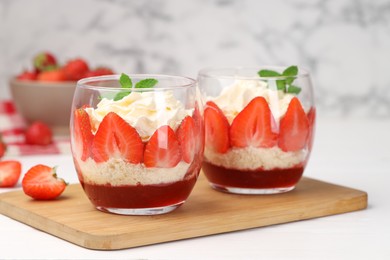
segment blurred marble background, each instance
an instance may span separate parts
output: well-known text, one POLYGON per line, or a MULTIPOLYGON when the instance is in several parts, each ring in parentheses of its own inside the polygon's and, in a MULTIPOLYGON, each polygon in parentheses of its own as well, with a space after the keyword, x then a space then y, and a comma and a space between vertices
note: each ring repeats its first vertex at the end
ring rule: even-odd
POLYGON ((390 0, 194 0, 188 1, 176 0, 0 0, 0 99, 9 98, 8 79, 22 70, 31 66, 31 59, 37 52, 48 50, 57 55, 60 62, 79 56, 88 60, 93 67, 104 63, 118 72, 137 73, 160 73, 177 74, 195 77, 200 68, 208 66, 227 66, 288 65, 295 64, 305 67, 311 71, 314 84, 319 115, 333 117, 390 118, 390 0))

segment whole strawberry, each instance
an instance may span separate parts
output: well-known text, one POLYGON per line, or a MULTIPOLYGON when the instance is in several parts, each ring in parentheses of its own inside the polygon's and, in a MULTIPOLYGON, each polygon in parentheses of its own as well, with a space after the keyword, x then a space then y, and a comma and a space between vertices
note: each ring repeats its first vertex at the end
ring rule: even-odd
POLYGON ((47 145, 52 143, 53 134, 52 133, 51 129, 44 123, 40 121, 35 122, 29 126, 25 132, 25 141, 27 144, 38 145, 47 145))
POLYGON ((111 75, 114 74, 113 70, 109 69, 111 68, 103 67, 98 67, 98 68, 89 71, 83 76, 84 78, 91 77, 107 75, 111 75))
POLYGON ((38 82, 39 81, 52 82, 59 82, 66 81, 66 77, 64 71, 60 69, 53 69, 55 70, 44 71, 40 72, 37 77, 38 82))
POLYGON ((6 151, 6 147, 7 148, 5 143, 3 142, 1 134, 0 135, 0 159, 3 157, 6 151))
POLYGON ((67 80, 74 81, 80 80, 89 71, 89 67, 86 61, 80 58, 79 58, 68 61, 63 68, 65 75, 67 80))
POLYGON ((26 70, 24 71, 18 75, 17 76, 16 78, 19 80, 36 80, 37 78, 37 73, 35 72, 33 72, 26 70))
POLYGON ((33 62, 34 67, 37 72, 45 71, 50 70, 57 68, 57 61, 55 57, 52 53, 48 52, 41 52, 34 57, 33 62))
POLYGON ((14 187, 18 181, 21 173, 21 163, 18 161, 10 160, 6 160, 8 161, 0 161, 0 187, 14 187))
POLYGON ((22 181, 22 185, 24 193, 29 196, 35 199, 40 200, 47 200, 54 199, 60 195, 65 189, 67 184, 63 179, 57 177, 56 171, 56 167, 53 168, 45 165, 40 164, 30 168, 24 176, 22 181))

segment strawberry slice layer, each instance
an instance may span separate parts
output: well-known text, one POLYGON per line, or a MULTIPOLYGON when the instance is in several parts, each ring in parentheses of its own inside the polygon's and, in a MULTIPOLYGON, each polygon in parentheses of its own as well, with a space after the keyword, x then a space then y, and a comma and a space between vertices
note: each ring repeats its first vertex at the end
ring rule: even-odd
POLYGON ((186 116, 183 120, 176 133, 180 146, 182 155, 182 159, 187 163, 191 163, 193 161, 195 154, 197 151, 197 146, 196 142, 198 141, 196 138, 196 131, 194 119, 190 116, 186 116))
POLYGON ((226 153, 230 147, 229 134, 229 123, 227 119, 220 108, 212 101, 208 101, 204 112, 205 134, 205 141, 206 145, 210 147, 213 150, 219 153, 226 153))
POLYGON ((40 200, 48 200, 53 199, 59 196, 63 192, 67 185, 63 179, 57 178, 56 171, 56 167, 52 168, 46 165, 38 164, 40 165, 33 166, 25 175, 22 181, 22 185, 24 193, 29 196, 35 199, 40 200))
POLYGON ((18 181, 21 173, 21 163, 17 161, 9 160, 5 161, 0 161, 0 187, 14 187, 18 181))
POLYGON ((130 163, 137 164, 141 162, 142 160, 144 145, 136 129, 134 128, 114 112, 110 112, 105 116, 100 124, 93 141, 92 150, 93 157, 96 162, 106 162, 112 157, 120 157, 130 163))
POLYGON ((286 113, 280 122, 280 126, 279 141, 278 146, 284 151, 295 151, 303 149, 306 145, 308 139, 309 131, 309 121, 306 115, 298 98, 294 97, 290 102, 286 113))
POLYGON ((74 115, 74 125, 75 143, 77 154, 81 155, 81 160, 84 161, 88 158, 89 158, 91 154, 91 150, 93 139, 93 135, 92 133, 90 121, 88 113, 82 108, 80 108, 75 110, 74 115))
POLYGON ((262 97, 256 97, 234 118, 230 130, 230 141, 232 146, 241 148, 248 147, 261 147, 268 148, 276 145, 278 137, 276 133, 272 132, 272 125, 273 117, 266 100, 262 97))
POLYGON ((313 145, 314 139, 315 127, 316 111, 315 107, 312 107, 307 114, 307 116, 309 123, 309 131, 310 129, 308 136, 308 146, 311 151, 313 145))
POLYGON ((157 129, 151 137, 145 147, 144 156, 144 163, 146 167, 170 168, 175 166, 181 161, 182 157, 179 142, 176 137, 175 133, 171 127, 164 125, 157 129))

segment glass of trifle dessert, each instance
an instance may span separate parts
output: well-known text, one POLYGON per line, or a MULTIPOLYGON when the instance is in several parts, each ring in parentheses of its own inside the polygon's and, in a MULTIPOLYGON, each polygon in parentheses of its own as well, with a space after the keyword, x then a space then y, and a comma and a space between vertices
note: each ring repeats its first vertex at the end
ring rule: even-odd
POLYGON ((200 171, 204 148, 203 109, 200 94, 196 80, 184 77, 163 75, 145 75, 139 74, 129 75, 123 74, 86 78, 78 81, 73 100, 70 129, 72 154, 78 177, 86 195, 95 207, 102 211, 126 215, 151 215, 167 213, 175 209, 184 203, 192 191, 200 171))
POLYGON ((202 169, 210 184, 214 189, 230 193, 247 194, 269 194, 286 192, 292 190, 301 178, 311 151, 314 133, 315 113, 313 90, 309 72, 296 66, 282 67, 268 67, 254 68, 208 68, 200 71, 198 77, 199 87, 206 103, 204 113, 205 135, 205 148, 202 169))

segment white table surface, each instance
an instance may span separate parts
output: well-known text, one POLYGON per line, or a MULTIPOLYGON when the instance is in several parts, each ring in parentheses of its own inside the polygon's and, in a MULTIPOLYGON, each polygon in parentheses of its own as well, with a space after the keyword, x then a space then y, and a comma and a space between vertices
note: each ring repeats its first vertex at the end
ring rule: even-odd
MULTIPOLYGON (((0 259, 119 259, 390 259, 390 119, 382 120, 342 119, 323 119, 319 118, 313 152, 304 176, 367 191, 369 207, 365 210, 308 220, 223 234, 114 251, 96 251, 83 248, 13 220, 0 214, 0 259)), ((24 171, 36 164, 59 165, 59 172, 68 182, 75 183, 77 179, 70 154, 59 156, 28 156, 16 158, 22 162, 24 171)), ((10 189, 0 189, 1 193, 10 189)))

